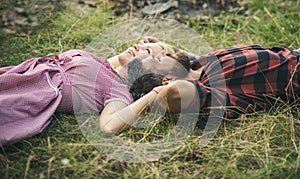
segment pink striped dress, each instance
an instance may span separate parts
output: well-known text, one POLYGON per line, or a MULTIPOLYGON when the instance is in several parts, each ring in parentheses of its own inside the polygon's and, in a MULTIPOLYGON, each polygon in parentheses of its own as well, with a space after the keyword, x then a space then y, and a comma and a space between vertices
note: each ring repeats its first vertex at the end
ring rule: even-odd
POLYGON ((76 114, 89 113, 100 113, 108 102, 116 100, 129 104, 133 102, 132 96, 129 92, 126 81, 113 70, 105 58, 99 58, 87 52, 78 50, 70 50, 52 58, 44 57, 30 59, 16 66, 4 67, 0 68, 0 146, 9 143, 30 137, 39 133, 50 123, 51 117, 55 111, 64 112, 72 112, 76 114))

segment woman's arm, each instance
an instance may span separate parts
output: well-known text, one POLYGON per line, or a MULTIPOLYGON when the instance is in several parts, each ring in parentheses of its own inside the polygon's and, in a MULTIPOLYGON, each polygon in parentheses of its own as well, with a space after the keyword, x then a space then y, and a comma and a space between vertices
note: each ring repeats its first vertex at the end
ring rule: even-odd
POLYGON ((106 132, 114 134, 119 133, 125 130, 131 126, 142 112, 148 107, 151 102, 156 102, 163 108, 171 112, 180 112, 182 108, 186 108, 189 106, 196 96, 196 89, 193 83, 183 80, 179 80, 172 82, 167 85, 154 88, 156 90, 150 92, 130 105, 128 105, 120 101, 112 101, 106 105, 100 116, 100 128, 106 132), (162 99, 168 102, 167 103, 163 102, 162 104, 162 99))
MULTIPOLYGON (((125 130, 133 124, 137 118, 146 108, 157 96, 157 93, 154 91, 152 91, 147 94, 133 103, 129 105, 126 104, 120 101, 112 101, 107 104, 102 112, 100 116, 100 128, 106 132, 109 133, 119 133, 125 130)), ((156 91, 160 91, 161 87, 155 87, 156 91)))

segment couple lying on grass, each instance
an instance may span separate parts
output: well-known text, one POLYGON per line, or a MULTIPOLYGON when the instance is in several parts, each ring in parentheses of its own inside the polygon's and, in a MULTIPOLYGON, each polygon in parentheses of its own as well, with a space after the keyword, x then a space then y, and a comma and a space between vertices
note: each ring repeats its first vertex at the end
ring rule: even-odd
POLYGON ((42 57, 30 59, 16 66, 0 67, 0 145, 6 144, 30 137, 41 132, 50 123, 52 114, 59 112, 80 114, 87 113, 99 113, 99 127, 107 133, 118 133, 126 130, 149 105, 156 103, 161 107, 171 112, 194 111, 203 112, 213 108, 222 108, 225 112, 219 117, 232 118, 237 118, 239 114, 248 113, 269 108, 279 102, 289 105, 299 102, 298 98, 300 94, 300 82, 299 51, 281 47, 266 48, 256 45, 232 47, 218 50, 207 56, 192 56, 191 54, 151 37, 147 37, 140 43, 134 45, 115 57, 107 60, 84 51, 78 50, 71 50, 53 57, 42 57))

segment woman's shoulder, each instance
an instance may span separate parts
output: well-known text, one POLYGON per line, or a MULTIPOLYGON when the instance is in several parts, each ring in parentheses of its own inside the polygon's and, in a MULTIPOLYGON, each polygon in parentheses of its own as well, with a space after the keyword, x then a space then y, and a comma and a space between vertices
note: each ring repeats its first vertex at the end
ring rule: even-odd
POLYGON ((84 54, 88 54, 88 52, 82 50, 76 49, 71 49, 69 50, 68 50, 60 54, 59 57, 70 56, 82 56, 84 54))
POLYGON ((92 53, 87 51, 76 49, 71 49, 69 50, 64 52, 59 55, 59 58, 62 59, 69 59, 67 58, 73 59, 75 57, 84 57, 81 59, 88 60, 86 59, 91 59, 95 60, 100 63, 108 63, 106 58, 104 57, 99 57, 92 53))

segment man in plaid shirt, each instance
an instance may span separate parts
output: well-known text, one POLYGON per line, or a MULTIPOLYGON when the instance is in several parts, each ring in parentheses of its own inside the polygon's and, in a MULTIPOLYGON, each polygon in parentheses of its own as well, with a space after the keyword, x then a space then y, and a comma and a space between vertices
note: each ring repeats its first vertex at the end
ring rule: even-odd
MULTIPOLYGON (((276 47, 268 49, 258 45, 253 45, 249 46, 241 46, 223 49, 216 51, 209 56, 199 57, 190 62, 190 79, 181 80, 175 77, 178 72, 172 71, 171 66, 167 68, 164 61, 171 59, 167 57, 160 58, 156 63, 148 64, 149 68, 156 69, 160 68, 157 64, 164 64, 164 71, 172 72, 172 79, 177 79, 173 81, 168 79, 163 82, 165 86, 158 88, 154 88, 160 96, 165 98, 168 104, 167 109, 172 112, 179 112, 183 109, 197 108, 201 112, 214 108, 225 109, 224 113, 224 117, 229 118, 237 118, 239 114, 254 112, 260 110, 269 109, 274 106, 279 105, 284 107, 299 102, 300 90, 300 72, 299 59, 300 53, 299 51, 276 47)), ((148 68, 142 59, 143 68, 148 68)))
MULTIPOLYGON (((252 45, 250 46, 244 46, 228 48, 216 51, 210 56, 206 57, 202 57, 192 62, 192 69, 195 70, 202 68, 205 73, 202 74, 196 84, 198 87, 198 94, 206 94, 208 98, 204 99, 200 99, 200 105, 209 107, 212 98, 209 98, 211 94, 212 88, 218 89, 220 93, 225 94, 226 108, 226 118, 234 118, 238 117, 238 114, 247 113, 270 108, 277 104, 282 105, 292 104, 297 101, 300 94, 300 79, 299 52, 290 50, 286 48, 280 48, 276 47, 268 49, 258 45, 252 45), (217 84, 222 80, 226 81, 222 87, 217 84), (216 68, 219 64, 221 71, 216 68)), ((218 96, 218 98, 222 98, 224 96, 218 96)), ((218 95, 218 91, 214 94, 218 95)))

